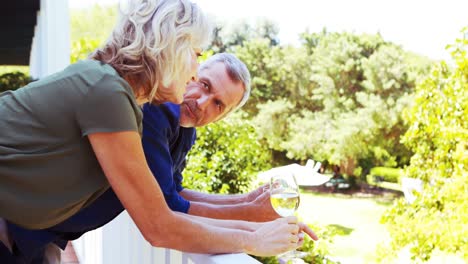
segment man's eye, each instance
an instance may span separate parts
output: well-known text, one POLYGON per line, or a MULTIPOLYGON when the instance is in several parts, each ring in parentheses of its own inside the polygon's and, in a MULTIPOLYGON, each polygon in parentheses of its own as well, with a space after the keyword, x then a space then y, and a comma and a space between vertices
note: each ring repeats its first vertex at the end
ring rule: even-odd
POLYGON ((215 103, 219 111, 223 110, 222 109, 222 107, 223 103, 222 105, 221 101, 216 100, 215 103))
POLYGON ((203 87, 208 90, 209 90, 209 85, 206 83, 202 82, 203 87))

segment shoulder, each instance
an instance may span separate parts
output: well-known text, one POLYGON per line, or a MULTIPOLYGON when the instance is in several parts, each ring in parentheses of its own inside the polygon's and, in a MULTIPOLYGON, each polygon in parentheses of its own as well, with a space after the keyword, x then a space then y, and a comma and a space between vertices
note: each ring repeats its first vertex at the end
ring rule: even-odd
POLYGON ((102 62, 88 59, 89 60, 83 60, 71 65, 65 69, 64 73, 65 75, 77 77, 90 86, 94 86, 99 83, 102 83, 104 79, 109 82, 120 83, 124 86, 127 86, 127 83, 120 76, 115 69, 111 66, 102 62))
POLYGON ((177 130, 179 126, 180 110, 180 106, 172 103, 168 103, 157 105, 148 103, 144 104, 142 109, 143 113, 143 121, 145 126, 157 127, 160 128, 169 128, 173 130, 177 130))
POLYGON ((180 106, 172 103, 168 103, 157 105, 147 103, 142 106, 143 118, 143 136, 145 139, 145 136, 153 137, 157 135, 164 135, 166 138, 171 139, 178 136, 180 127, 180 106))

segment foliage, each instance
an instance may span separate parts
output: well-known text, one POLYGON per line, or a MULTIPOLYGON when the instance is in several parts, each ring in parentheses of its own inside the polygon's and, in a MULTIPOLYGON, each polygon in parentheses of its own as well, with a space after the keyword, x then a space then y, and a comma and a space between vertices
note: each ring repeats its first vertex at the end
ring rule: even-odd
POLYGON ((71 49, 71 64, 79 60, 87 58, 94 50, 100 46, 111 33, 112 29, 116 22, 118 10, 116 6, 104 6, 94 5, 93 7, 82 9, 76 9, 71 11, 71 49))
POLYGON ((250 183, 255 179, 258 172, 264 171, 270 169, 270 155, 264 144, 258 141, 258 138, 254 128, 249 123, 243 122, 241 112, 232 114, 229 118, 207 126, 197 128, 197 142, 189 153, 187 160, 187 166, 184 172, 184 184, 191 189, 214 193, 235 193, 246 192, 251 188, 250 183))
MULTIPOLYGON (((329 259, 331 244, 335 235, 340 235, 338 231, 334 228, 329 226, 325 227, 320 227, 316 225, 308 224, 309 227, 311 227, 320 239, 320 243, 311 240, 306 234, 304 238, 304 243, 302 247, 297 250, 308 253, 308 255, 302 259, 307 263, 318 264, 331 264, 338 263, 329 259)), ((278 264, 279 262, 276 256, 272 257, 262 257, 252 256, 264 264, 278 264)))
POLYGON ((24 73, 22 74, 28 75, 29 73, 29 66, 7 66, 4 65, 0 66, 0 75, 2 75, 6 73, 19 72, 24 73))
POLYGON ((101 6, 97 4, 91 7, 83 9, 72 9, 70 15, 71 43, 84 39, 96 39, 103 42, 110 34, 117 20, 118 13, 118 9, 116 5, 106 6, 101 6))
POLYGON ((10 72, 12 73, 7 73, 0 75, 0 92, 3 92, 9 90, 15 90, 19 88, 24 86, 33 81, 30 77, 22 72, 10 72))
POLYGON ((418 86, 414 105, 405 114, 405 120, 411 125, 403 138, 404 143, 415 152, 406 171, 408 177, 419 178, 424 182, 424 188, 422 193, 418 193, 415 200, 411 205, 399 200, 385 215, 382 221, 388 225, 392 238, 390 245, 384 248, 383 262, 387 263, 391 252, 395 255, 404 248, 409 248, 413 260, 420 261, 428 261, 432 256, 434 251, 440 251, 449 254, 454 254, 468 261, 468 108, 468 40, 464 38, 456 41, 455 45, 450 46, 455 66, 452 70, 444 61, 439 66, 434 68, 425 81, 418 86))
POLYGON ((72 43, 71 54, 71 63, 75 63, 79 60, 85 59, 95 50, 101 45, 100 41, 96 39, 92 39, 85 37, 82 38, 72 43))
MULTIPOLYGON (((404 52, 400 47, 385 41, 378 35, 360 35, 348 33, 330 33, 325 30, 317 33, 302 33, 302 46, 280 46, 278 38, 278 28, 272 21, 258 20, 254 26, 245 21, 232 25, 218 23, 210 52, 226 51, 235 53, 249 68, 252 78, 252 94, 244 109, 267 145, 276 155, 273 164, 289 159, 301 162, 310 158, 339 165, 345 175, 365 174, 373 166, 402 167, 408 164, 411 153, 400 141, 400 137, 407 128, 401 117, 401 112, 412 100, 412 93, 418 77, 426 72, 429 64, 427 60, 416 55, 404 52)), ((117 15, 116 7, 95 7, 89 10, 72 12, 73 44, 72 61, 84 58, 104 41, 111 29, 117 15)))
POLYGON ((263 122, 263 125, 257 127, 258 132, 261 137, 268 139, 268 145, 270 149, 277 150, 283 150, 281 143, 286 139, 284 135, 287 135, 288 127, 288 120, 295 111, 294 105, 286 99, 279 99, 279 100, 267 103, 259 106, 259 112, 257 116, 253 119, 254 123, 258 124, 263 122), (264 122, 264 120, 269 120, 268 122, 264 122))
POLYGON ((392 167, 407 165, 411 154, 405 146, 400 143, 400 137, 407 128, 401 117, 402 110, 413 100, 411 96, 419 76, 428 69, 427 64, 422 64, 423 59, 417 60, 415 54, 407 54, 396 45, 386 42, 378 35, 357 35, 349 33, 329 33, 324 30, 322 33, 302 34, 304 41, 302 47, 268 47, 268 42, 259 40, 246 41, 243 46, 236 48, 235 52, 246 64, 254 77, 252 84, 253 91, 252 98, 246 107, 248 112, 255 116, 254 121, 260 133, 267 141, 270 148, 279 151, 284 151, 289 158, 303 160, 310 158, 340 165, 343 174, 350 175, 365 171, 376 165, 392 167))
POLYGON ((397 183, 401 181, 400 180, 403 174, 403 170, 401 169, 396 168, 380 167, 375 167, 370 170, 370 175, 376 177, 381 177, 383 182, 384 181, 397 183))
POLYGON ((252 77, 251 87, 252 87, 251 97, 243 109, 248 112, 254 115, 257 111, 256 106, 260 102, 266 98, 270 98, 272 100, 284 97, 288 97, 284 90, 275 89, 278 85, 281 77, 278 71, 278 68, 280 60, 283 56, 280 47, 272 47, 270 48, 268 39, 256 39, 247 41, 243 46, 236 47, 236 56, 246 64, 252 77))
POLYGON ((226 52, 238 46, 243 46, 245 42, 254 39, 263 39, 267 40, 269 46, 275 46, 279 44, 279 40, 278 36, 279 30, 278 26, 273 22, 267 19, 258 19, 253 26, 247 20, 241 20, 233 24, 229 24, 224 21, 216 21, 211 44, 208 48, 208 50, 212 50, 217 53, 222 52, 226 52))
POLYGON ((312 105, 310 101, 313 86, 308 77, 310 74, 309 59, 306 55, 306 51, 302 48, 276 46, 270 47, 268 39, 253 39, 244 43, 243 46, 236 47, 233 51, 247 66, 252 76, 252 92, 251 97, 244 108, 251 116, 255 116, 259 111, 257 106, 271 101, 281 100, 286 98, 295 103, 297 108, 308 107, 312 105))

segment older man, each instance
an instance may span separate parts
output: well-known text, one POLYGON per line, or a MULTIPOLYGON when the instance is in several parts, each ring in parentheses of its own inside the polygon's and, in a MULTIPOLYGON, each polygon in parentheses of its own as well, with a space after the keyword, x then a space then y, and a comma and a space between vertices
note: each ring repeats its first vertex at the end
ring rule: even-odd
MULTIPOLYGON (((182 188, 182 172, 185 166, 185 157, 195 141, 195 127, 205 125, 220 120, 229 113, 243 105, 249 97, 250 89, 250 76, 246 66, 233 55, 224 53, 215 55, 201 65, 197 79, 187 84, 187 91, 184 97, 184 101, 181 105, 165 104, 157 106, 148 104, 143 106, 143 145, 148 163, 162 190, 169 206, 173 210, 207 217, 229 219, 240 219, 254 221, 266 221, 279 217, 272 208, 269 202, 268 192, 264 192, 262 187, 244 195, 216 195, 206 194, 182 188)), ((121 213, 124 209, 113 191, 109 189, 92 204, 65 221, 51 228, 43 230, 27 230, 8 223, 8 228, 14 243, 13 254, 18 263, 41 263, 45 253, 53 256, 44 262, 57 263, 57 249, 53 255, 55 244, 63 249, 66 245, 67 241, 76 239, 84 233, 104 225, 121 213)))
POLYGON ((183 103, 179 106, 168 104, 161 106, 145 105, 144 112, 144 121, 143 144, 148 164, 155 175, 165 195, 168 205, 174 210, 196 215, 214 218, 247 220, 254 221, 266 221, 279 217, 274 211, 270 205, 268 193, 263 193, 263 186, 250 193, 241 195, 211 195, 182 188, 182 171, 185 165, 185 157, 195 141, 195 127, 203 126, 221 119, 234 110, 241 107, 248 99, 250 91, 250 75, 245 65, 234 56, 229 54, 218 54, 211 58, 200 67, 197 81, 188 84, 183 103))

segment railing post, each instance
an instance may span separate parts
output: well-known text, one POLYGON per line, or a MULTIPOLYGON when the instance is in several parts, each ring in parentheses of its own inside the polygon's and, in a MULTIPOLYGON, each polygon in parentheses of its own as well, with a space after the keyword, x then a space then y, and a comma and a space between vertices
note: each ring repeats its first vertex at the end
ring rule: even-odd
POLYGON ((68 0, 40 0, 40 9, 37 16, 37 21, 31 48, 30 63, 30 76, 36 79, 52 74, 68 66, 70 62, 70 26, 68 4, 68 0))

